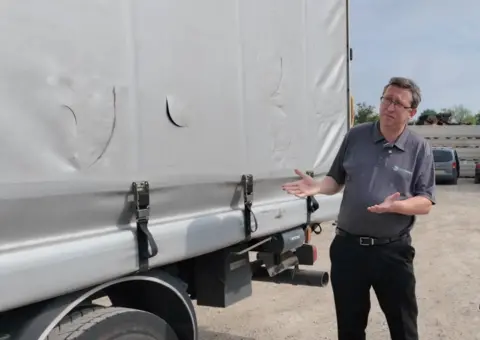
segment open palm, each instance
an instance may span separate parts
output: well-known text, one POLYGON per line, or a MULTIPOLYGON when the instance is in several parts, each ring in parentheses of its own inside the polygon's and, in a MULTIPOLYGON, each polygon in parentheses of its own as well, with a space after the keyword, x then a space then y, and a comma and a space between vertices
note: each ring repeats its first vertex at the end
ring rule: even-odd
POLYGON ((317 194, 318 192, 318 182, 311 177, 307 175, 296 169, 295 173, 301 177, 301 179, 297 181, 286 183, 281 188, 289 193, 301 198, 317 194))
POLYGON ((391 212, 392 210, 392 206, 394 202, 398 200, 401 194, 397 192, 389 196, 381 203, 367 208, 368 211, 375 213, 382 213, 391 212))

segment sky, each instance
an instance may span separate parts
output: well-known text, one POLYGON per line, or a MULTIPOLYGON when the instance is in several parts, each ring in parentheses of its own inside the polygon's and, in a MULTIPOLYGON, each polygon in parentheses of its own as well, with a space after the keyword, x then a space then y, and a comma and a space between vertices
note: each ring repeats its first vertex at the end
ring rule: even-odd
POLYGON ((480 111, 480 0, 460 0, 456 1, 438 0, 350 0, 350 40, 353 51, 353 60, 351 64, 351 89, 356 102, 366 102, 377 107, 383 87, 393 75, 409 77, 416 81, 422 91, 422 100, 418 112, 428 109, 438 110, 462 104, 475 113, 480 111))

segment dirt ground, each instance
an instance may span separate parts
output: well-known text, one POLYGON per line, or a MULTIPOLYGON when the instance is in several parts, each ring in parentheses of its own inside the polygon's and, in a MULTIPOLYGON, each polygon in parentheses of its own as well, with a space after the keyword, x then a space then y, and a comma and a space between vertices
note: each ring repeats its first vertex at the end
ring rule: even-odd
MULTIPOLYGON (((413 233, 413 242, 416 249, 415 265, 417 278, 417 293, 419 305, 419 317, 420 339, 431 340, 441 339, 456 340, 480 340, 480 185, 473 185, 473 179, 463 179, 456 185, 437 185, 437 204, 430 215, 419 218, 413 233)), ((200 340, 235 340, 246 339, 250 340, 287 339, 307 340, 336 339, 336 323, 331 286, 320 288, 270 284, 255 282, 254 293, 252 297, 226 309, 197 307, 200 331, 200 340)), ((372 303, 367 334, 368 340, 382 340, 389 339, 388 328, 373 291, 371 297, 372 303)), ((333 227, 326 224, 321 235, 315 237, 314 241, 319 251, 319 259, 316 266, 319 270, 329 270, 328 248, 333 236, 333 227)))

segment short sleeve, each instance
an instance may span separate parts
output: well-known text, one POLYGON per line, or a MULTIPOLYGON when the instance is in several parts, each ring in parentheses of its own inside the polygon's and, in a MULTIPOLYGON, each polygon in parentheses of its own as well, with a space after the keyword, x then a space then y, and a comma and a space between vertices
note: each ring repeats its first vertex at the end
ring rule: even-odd
POLYGON ((431 204, 436 204, 435 197, 435 170, 433 152, 431 146, 426 142, 423 150, 417 157, 417 161, 419 164, 419 166, 414 184, 413 196, 422 196, 427 198, 433 203, 431 204))
POLYGON ((340 185, 344 185, 346 178, 346 173, 343 164, 347 148, 348 140, 348 132, 344 137, 340 147, 327 175, 331 177, 340 185))

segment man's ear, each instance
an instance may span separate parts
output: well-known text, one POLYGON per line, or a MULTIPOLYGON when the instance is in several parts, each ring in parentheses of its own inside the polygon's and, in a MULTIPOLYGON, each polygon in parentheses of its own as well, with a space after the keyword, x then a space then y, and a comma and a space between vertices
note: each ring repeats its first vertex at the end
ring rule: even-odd
POLYGON ((412 109, 410 112, 410 118, 413 118, 415 115, 417 111, 417 109, 412 109))

